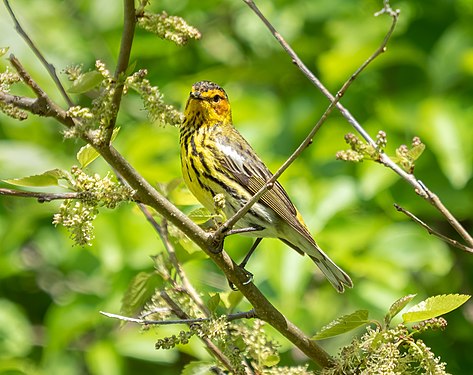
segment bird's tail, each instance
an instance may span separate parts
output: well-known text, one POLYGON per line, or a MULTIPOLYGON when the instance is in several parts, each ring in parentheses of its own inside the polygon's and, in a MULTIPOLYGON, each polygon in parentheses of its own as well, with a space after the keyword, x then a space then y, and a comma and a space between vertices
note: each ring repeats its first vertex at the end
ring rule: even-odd
POLYGON ((297 245, 285 239, 279 238, 293 249, 302 254, 306 254, 310 257, 323 273, 331 284, 336 288, 338 292, 343 293, 345 288, 346 287, 353 288, 353 283, 349 276, 339 267, 319 248, 317 244, 308 241, 303 238, 304 246, 297 245))

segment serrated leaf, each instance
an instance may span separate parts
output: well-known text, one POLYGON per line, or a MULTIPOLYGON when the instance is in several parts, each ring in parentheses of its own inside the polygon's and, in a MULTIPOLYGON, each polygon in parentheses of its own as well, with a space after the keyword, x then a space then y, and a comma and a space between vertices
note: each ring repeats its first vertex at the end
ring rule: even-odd
POLYGON ((391 321, 416 295, 417 294, 410 294, 399 299, 392 304, 388 312, 385 317, 385 324, 388 325, 391 321))
POLYGON ((317 334, 312 337, 313 340, 319 340, 324 339, 342 334, 350 331, 360 326, 369 322, 368 318, 369 314, 368 310, 358 310, 354 312, 354 313, 342 316, 343 317, 338 318, 322 328, 317 334))
MULTIPOLYGON (((81 166, 81 168, 85 168, 86 167, 91 163, 98 157, 101 155, 89 144, 87 144, 80 149, 76 155, 76 157, 81 166)), ((115 127, 112 134, 111 141, 115 139, 120 129, 119 127, 115 127)))
POLYGON ((81 94, 90 91, 101 83, 104 78, 100 72, 94 70, 80 75, 80 76, 67 91, 73 94, 81 94))
POLYGON ((122 314, 129 316, 133 316, 151 297, 155 292, 155 290, 163 285, 163 278, 155 272, 139 272, 130 283, 122 299, 122 305, 121 310, 122 314))
POLYGON ((7 179, 1 180, 13 185, 20 186, 36 187, 55 186, 59 186, 59 180, 64 179, 69 181, 69 174, 67 171, 60 169, 54 169, 45 172, 41 174, 24 177, 20 178, 12 179, 7 179))
POLYGON ((204 207, 200 207, 190 212, 188 216, 193 221, 197 224, 202 224, 213 218, 214 215, 208 210, 204 207))
POLYGON ((422 154, 423 153, 425 149, 425 145, 422 143, 420 143, 408 151, 408 157, 413 161, 417 160, 422 154))
POLYGON ((457 308, 466 302, 471 296, 467 295, 453 294, 447 295, 440 295, 428 298, 425 300, 414 306, 402 315, 403 321, 405 323, 409 323, 422 321, 437 317, 447 313, 457 308))
POLYGON ((181 373, 181 375, 215 375, 215 372, 211 369, 215 367, 215 363, 206 362, 202 361, 194 361, 185 365, 181 373))
POLYGON ((214 293, 209 299, 206 304, 208 308, 211 312, 215 312, 221 300, 220 297, 219 293, 214 293))

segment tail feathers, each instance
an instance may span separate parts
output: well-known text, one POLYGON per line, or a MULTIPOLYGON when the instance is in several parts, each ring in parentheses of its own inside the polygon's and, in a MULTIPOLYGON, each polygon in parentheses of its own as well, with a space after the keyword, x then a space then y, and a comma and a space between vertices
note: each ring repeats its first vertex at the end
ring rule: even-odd
POLYGON ((279 238, 292 248, 301 254, 305 253, 310 257, 323 273, 331 284, 333 285, 338 292, 343 293, 345 288, 346 287, 353 288, 353 283, 349 276, 339 267, 316 245, 311 243, 310 246, 298 246, 285 239, 279 238), (307 251, 306 248, 310 248, 307 251))
POLYGON ((321 253, 319 257, 314 256, 310 255, 309 256, 320 269, 332 285, 336 288, 338 292, 343 293, 345 288, 345 286, 350 288, 353 287, 353 283, 349 276, 341 269, 329 258, 325 254, 321 253))

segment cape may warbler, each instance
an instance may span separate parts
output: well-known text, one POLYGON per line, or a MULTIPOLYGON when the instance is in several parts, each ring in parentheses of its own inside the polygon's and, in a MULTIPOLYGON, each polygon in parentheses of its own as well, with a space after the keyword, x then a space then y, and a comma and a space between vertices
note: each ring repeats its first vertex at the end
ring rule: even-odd
MULTIPOLYGON (((215 210, 215 196, 224 197, 223 210, 228 219, 244 204, 271 178, 272 174, 247 142, 233 126, 230 105, 225 91, 217 84, 207 81, 202 81, 194 84, 185 108, 185 119, 180 128, 181 161, 184 180, 190 190, 203 205, 211 211, 215 210)), ((318 246, 305 225, 301 216, 280 184, 276 181, 272 188, 266 192, 258 202, 254 204, 245 216, 237 222, 235 228, 253 228, 254 231, 244 233, 258 238, 267 237, 278 238, 301 254, 306 253, 322 271, 330 282, 339 292, 343 292, 345 286, 352 287, 352 282, 348 275, 335 264, 318 246)))

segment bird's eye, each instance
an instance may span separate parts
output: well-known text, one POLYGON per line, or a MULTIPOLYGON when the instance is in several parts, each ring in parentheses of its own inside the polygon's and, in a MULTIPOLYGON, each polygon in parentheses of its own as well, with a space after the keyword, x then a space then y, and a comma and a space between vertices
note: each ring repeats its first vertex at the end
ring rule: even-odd
POLYGON ((212 99, 213 101, 213 102, 217 103, 221 100, 221 96, 217 95, 215 95, 215 97, 214 95, 212 99))

